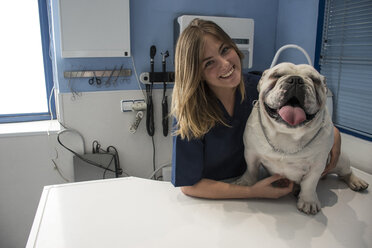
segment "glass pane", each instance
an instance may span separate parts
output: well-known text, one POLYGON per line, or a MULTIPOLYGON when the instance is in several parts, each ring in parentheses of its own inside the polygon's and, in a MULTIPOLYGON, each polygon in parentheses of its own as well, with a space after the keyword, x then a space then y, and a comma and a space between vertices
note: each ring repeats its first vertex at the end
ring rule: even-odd
POLYGON ((7 1, 2 3, 2 8, 0 8, 0 30, 2 30, 2 39, 0 48, 1 60, 1 67, 0 114, 8 114, 31 113, 48 112, 43 60, 39 18, 38 1, 34 0, 20 0, 18 1, 7 1))

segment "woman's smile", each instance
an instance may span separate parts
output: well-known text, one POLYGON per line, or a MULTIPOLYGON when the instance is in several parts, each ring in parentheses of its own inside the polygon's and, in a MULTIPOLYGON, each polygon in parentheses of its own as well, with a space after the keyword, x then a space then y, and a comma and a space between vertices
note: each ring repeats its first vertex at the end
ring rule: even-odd
POLYGON ((202 59, 203 75, 204 79, 208 85, 214 92, 222 90, 231 89, 235 90, 235 89, 239 84, 241 80, 241 67, 240 58, 235 50, 228 44, 226 44, 211 35, 205 35, 205 47, 202 59))
POLYGON ((232 66, 231 68, 227 73, 220 76, 222 78, 227 78, 232 75, 232 74, 235 70, 235 66, 232 66))

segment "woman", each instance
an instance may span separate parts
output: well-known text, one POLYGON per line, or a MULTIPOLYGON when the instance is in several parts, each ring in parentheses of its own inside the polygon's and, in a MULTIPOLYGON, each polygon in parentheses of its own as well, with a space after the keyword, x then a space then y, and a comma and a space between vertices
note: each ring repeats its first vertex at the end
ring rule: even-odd
MULTIPOLYGON (((212 22, 195 18, 181 34, 177 43, 175 58, 175 82, 172 99, 172 112, 176 120, 173 144, 172 173, 172 184, 181 187, 182 192, 191 196, 214 199, 235 198, 279 198, 291 192, 293 187, 293 182, 289 182, 283 187, 274 187, 271 183, 284 179, 279 175, 274 175, 261 180, 252 186, 240 186, 229 183, 243 174, 246 168, 244 153, 243 134, 245 125, 252 108, 252 101, 257 99, 256 85, 260 77, 251 76, 243 83, 241 63, 243 56, 229 36, 218 26, 212 22)), ((341 142, 336 142, 332 159, 328 167, 335 167, 341 142)))

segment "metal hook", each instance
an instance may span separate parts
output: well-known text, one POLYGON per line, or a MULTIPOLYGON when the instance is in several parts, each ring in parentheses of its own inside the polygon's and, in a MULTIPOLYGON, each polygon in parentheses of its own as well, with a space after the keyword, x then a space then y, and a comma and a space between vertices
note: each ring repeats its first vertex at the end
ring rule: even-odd
POLYGON ((109 77, 105 83, 106 86, 110 86, 111 83, 110 82, 113 74, 116 69, 116 65, 113 70, 111 72, 109 76, 109 77))
POLYGON ((123 68, 123 65, 121 65, 120 69, 116 77, 113 82, 113 85, 115 85, 118 79, 118 78, 120 75, 123 68))

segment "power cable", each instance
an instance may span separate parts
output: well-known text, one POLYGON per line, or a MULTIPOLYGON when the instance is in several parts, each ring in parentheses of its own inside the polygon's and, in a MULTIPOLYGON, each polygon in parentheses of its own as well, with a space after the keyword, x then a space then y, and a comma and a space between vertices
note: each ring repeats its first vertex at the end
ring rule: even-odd
MULTIPOLYGON (((84 140, 81 134, 75 130, 71 129, 67 129, 60 131, 57 136, 57 140, 60 145, 83 161, 107 171, 107 170, 115 173, 117 177, 123 173, 123 171, 120 167, 118 154, 116 148, 112 146, 108 147, 107 149, 108 149, 106 153, 113 155, 113 159, 115 159, 115 170, 109 169, 110 163, 111 165, 112 160, 110 161, 108 165, 102 165, 100 164, 85 158, 76 152, 66 146, 62 143, 60 139, 60 135, 65 132, 74 132, 78 134, 82 138, 83 142, 83 147, 85 147, 84 142, 84 140), (109 147, 111 149, 115 149, 115 154, 111 154, 109 151, 109 147)), ((129 174, 125 173, 125 174, 129 176, 129 174)), ((85 150, 84 153, 85 155, 85 150)))

